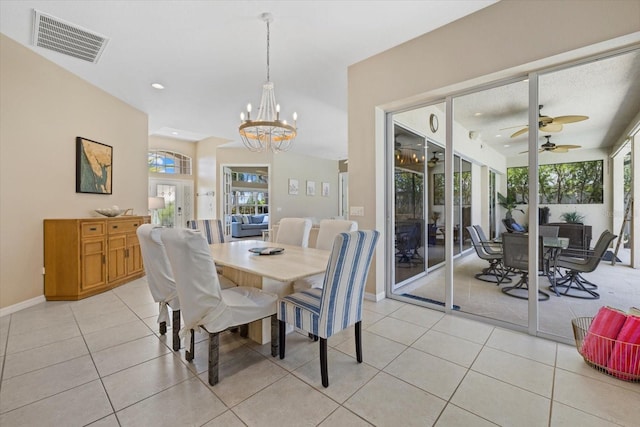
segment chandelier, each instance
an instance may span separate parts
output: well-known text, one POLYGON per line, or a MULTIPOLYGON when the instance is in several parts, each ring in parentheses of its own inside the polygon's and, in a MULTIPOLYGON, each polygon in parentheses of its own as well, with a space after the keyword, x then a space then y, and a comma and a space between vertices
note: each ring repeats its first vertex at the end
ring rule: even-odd
POLYGON ((274 84, 270 81, 269 62, 270 23, 274 20, 270 13, 261 13, 260 18, 266 23, 267 29, 267 80, 263 85, 262 97, 256 119, 251 120, 251 104, 247 104, 247 115, 241 113, 241 123, 239 127, 239 132, 245 146, 251 151, 257 152, 269 150, 275 153, 289 150, 297 134, 296 124, 297 114, 293 112, 293 124, 288 124, 286 120, 280 120, 280 105, 275 102, 274 84))

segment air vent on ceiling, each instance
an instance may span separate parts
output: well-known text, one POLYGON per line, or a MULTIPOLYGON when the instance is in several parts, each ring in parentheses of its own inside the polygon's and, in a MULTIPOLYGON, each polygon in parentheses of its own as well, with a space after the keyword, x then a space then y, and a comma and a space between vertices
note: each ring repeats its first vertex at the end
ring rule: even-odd
POLYGON ((33 44, 40 47, 51 50, 83 60, 93 63, 97 63, 106 46, 108 39, 101 35, 82 28, 76 25, 46 14, 34 9, 34 21, 33 44))

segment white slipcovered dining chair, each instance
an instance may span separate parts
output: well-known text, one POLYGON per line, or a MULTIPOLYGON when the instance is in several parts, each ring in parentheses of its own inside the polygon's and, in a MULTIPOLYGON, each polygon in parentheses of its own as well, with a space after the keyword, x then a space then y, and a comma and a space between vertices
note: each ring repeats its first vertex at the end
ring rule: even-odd
MULTIPOLYGON (((340 233, 356 231, 358 229, 358 225, 356 221, 324 219, 320 223, 316 244, 316 249, 331 250, 336 236, 340 233)), ((314 288, 321 288, 323 285, 325 273, 320 273, 315 275, 296 280, 293 285, 294 292, 298 292, 305 289, 314 288)))
POLYGON ((161 238, 161 227, 155 227, 150 224, 143 224, 137 230, 137 235, 139 240, 148 286, 155 302, 159 303, 159 314, 157 322, 159 323, 159 331, 161 335, 165 335, 168 322, 169 324, 168 306, 171 307, 173 316, 173 324, 172 347, 174 351, 180 350, 180 339, 178 335, 181 321, 180 312, 180 304, 172 271, 161 238))
POLYGON ((271 316, 271 325, 272 355, 277 355, 278 331, 275 315, 277 296, 252 287, 236 287, 221 289, 216 270, 208 245, 202 234, 188 229, 162 229, 162 238, 173 271, 179 298, 181 303, 184 326, 180 331, 181 337, 191 331, 190 349, 186 354, 187 361, 193 360, 194 354, 193 329, 200 328, 209 334, 209 349, 208 380, 210 385, 216 385, 219 380, 218 368, 219 360, 219 333, 229 329, 238 327, 271 316))
POLYGON ((280 360, 285 358, 285 334, 286 324, 290 324, 319 338, 321 375, 323 387, 328 387, 327 346, 327 338, 355 324, 355 335, 356 355, 358 363, 362 363, 361 327, 363 298, 366 281, 379 232, 371 230, 337 234, 335 238, 330 258, 326 269, 324 285, 322 289, 313 288, 281 298, 278 302, 280 360))
POLYGON ((273 243, 279 243, 304 247, 308 247, 309 236, 312 224, 311 220, 307 218, 282 218, 278 225, 278 233, 273 243))
MULTIPOLYGON (((202 232, 207 240, 208 244, 225 243, 224 234, 222 226, 222 222, 218 219, 207 219, 203 220, 187 220, 187 226, 188 228, 202 232)), ((221 288, 225 289, 236 286, 238 285, 227 277, 222 274, 222 269, 217 268, 221 288)))

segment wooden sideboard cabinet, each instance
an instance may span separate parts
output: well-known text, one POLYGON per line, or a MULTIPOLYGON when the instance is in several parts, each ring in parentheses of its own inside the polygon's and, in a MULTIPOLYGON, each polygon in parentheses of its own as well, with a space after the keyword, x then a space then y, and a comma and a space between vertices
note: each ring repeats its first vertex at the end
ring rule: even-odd
POLYGON ((108 290, 144 275, 141 253, 136 231, 141 224, 150 222, 150 216, 123 216, 112 218, 58 219, 44 219, 44 280, 45 296, 47 300, 78 300, 108 290))

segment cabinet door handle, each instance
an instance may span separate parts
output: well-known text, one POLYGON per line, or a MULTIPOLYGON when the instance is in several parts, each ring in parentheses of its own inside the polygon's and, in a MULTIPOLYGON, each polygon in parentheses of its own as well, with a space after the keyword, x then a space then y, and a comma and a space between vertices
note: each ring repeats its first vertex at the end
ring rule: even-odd
POLYGON ((111 228, 117 229, 118 227, 118 225, 115 225, 111 228))
POLYGON ((134 226, 136 227, 139 225, 136 223, 134 223, 134 226))
POLYGON ((96 231, 98 229, 96 227, 92 227, 88 230, 92 231, 96 231))
POLYGON ((105 264, 106 262, 106 256, 104 255, 102 255, 102 263, 105 264))

